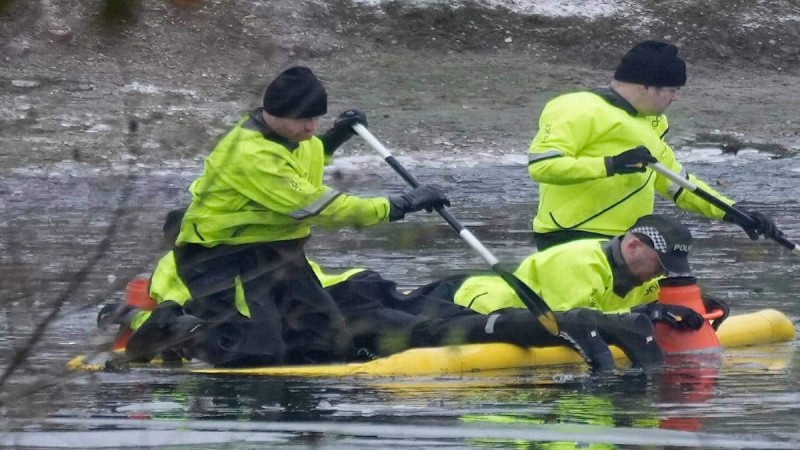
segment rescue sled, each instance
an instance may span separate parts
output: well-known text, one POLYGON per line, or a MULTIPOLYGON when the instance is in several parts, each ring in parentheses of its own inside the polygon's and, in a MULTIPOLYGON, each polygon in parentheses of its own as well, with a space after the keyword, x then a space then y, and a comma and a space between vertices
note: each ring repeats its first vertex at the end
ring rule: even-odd
MULTIPOLYGON (((583 364, 582 358, 568 347, 534 347, 526 348, 510 344, 492 343, 413 349, 367 362, 319 365, 241 368, 234 369, 214 368, 183 363, 169 370, 189 373, 223 375, 310 377, 354 377, 359 376, 376 377, 429 376, 456 375, 501 370, 575 364, 583 364)), ((773 309, 766 309, 756 312, 731 316, 721 324, 716 334, 722 347, 720 351, 750 346, 790 342, 796 339, 796 327, 785 314, 773 309)), ((118 370, 131 366, 117 364, 122 355, 111 353, 106 353, 89 357, 82 354, 69 362, 69 367, 74 370, 91 371, 118 370)), ((612 346, 612 350, 619 363, 623 364, 628 360, 619 348, 612 346)), ((157 362, 137 367, 159 367, 157 362)))

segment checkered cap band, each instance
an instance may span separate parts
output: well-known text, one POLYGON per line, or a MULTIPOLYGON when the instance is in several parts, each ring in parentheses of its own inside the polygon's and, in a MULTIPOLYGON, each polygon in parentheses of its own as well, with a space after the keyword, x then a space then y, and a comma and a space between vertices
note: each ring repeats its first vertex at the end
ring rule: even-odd
POLYGON ((639 226, 641 227, 636 227, 630 230, 631 233, 639 233, 648 236, 652 240, 654 248, 661 253, 667 253, 667 244, 665 239, 660 232, 653 227, 649 226, 639 226))

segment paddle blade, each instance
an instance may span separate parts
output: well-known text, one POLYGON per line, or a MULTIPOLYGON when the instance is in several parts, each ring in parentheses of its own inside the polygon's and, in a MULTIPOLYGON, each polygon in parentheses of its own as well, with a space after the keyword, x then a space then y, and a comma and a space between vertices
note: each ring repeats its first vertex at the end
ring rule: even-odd
POLYGON ((512 288, 526 306, 545 329, 556 337, 559 333, 559 326, 553 312, 540 296, 536 294, 533 290, 511 273, 495 268, 496 273, 512 288))

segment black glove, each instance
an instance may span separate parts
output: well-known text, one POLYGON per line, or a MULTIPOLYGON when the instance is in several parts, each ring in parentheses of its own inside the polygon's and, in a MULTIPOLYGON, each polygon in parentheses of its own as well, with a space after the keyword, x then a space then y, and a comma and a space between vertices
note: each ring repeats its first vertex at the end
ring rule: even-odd
POLYGON ((407 193, 396 196, 389 196, 390 207, 389 220, 392 221, 403 219, 406 213, 418 211, 425 208, 429 213, 435 208, 446 206, 450 206, 450 202, 441 187, 437 185, 424 185, 413 189, 407 193))
POLYGON ((633 308, 632 312, 640 313, 646 315, 654 322, 664 322, 672 328, 679 329, 699 330, 703 325, 705 320, 699 313, 692 309, 687 307, 676 305, 671 305, 655 302, 633 308))
POLYGON ((357 123, 367 126, 367 121, 365 113, 356 109, 351 109, 340 114, 334 122, 333 127, 318 137, 322 140, 324 150, 327 155, 332 155, 338 147, 351 138, 355 133, 352 126, 357 123))
POLYGON ((645 146, 640 146, 626 151, 614 156, 605 158, 605 163, 608 176, 619 174, 629 174, 639 172, 645 172, 647 163, 656 163, 658 161, 645 146))
POLYGON ((714 330, 716 331, 725 319, 729 316, 730 308, 727 302, 715 297, 706 294, 702 294, 702 300, 706 308, 709 313, 713 311, 720 310, 724 311, 721 317, 713 320, 711 324, 714 330))
POLYGON ((734 223, 740 226, 746 232, 750 239, 755 240, 761 235, 766 239, 783 235, 773 220, 767 216, 761 213, 753 211, 748 211, 740 208, 736 208, 740 211, 747 215, 750 220, 746 220, 738 215, 727 213, 723 219, 724 221, 734 223))
POLYGON ((345 128, 352 133, 355 133, 351 126, 359 123, 366 127, 368 126, 365 113, 357 109, 350 109, 340 114, 335 121, 333 128, 338 129, 345 128))

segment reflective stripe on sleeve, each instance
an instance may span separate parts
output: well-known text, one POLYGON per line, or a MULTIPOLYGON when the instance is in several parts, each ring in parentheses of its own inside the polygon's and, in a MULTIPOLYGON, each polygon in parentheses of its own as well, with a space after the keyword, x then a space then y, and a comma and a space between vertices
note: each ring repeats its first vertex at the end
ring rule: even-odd
MULTIPOLYGON (((671 181, 668 186, 668 191, 674 202, 683 190, 683 187, 671 181)), ((686 169, 681 169, 679 174, 683 179, 689 180, 689 174, 684 170, 686 169)))
POLYGON ((549 159, 560 157, 564 156, 564 152, 557 150, 553 150, 542 153, 529 153, 528 161, 528 165, 529 165, 549 159))
POLYGON ((288 215, 296 220, 302 220, 317 215, 339 196, 342 194, 338 191, 331 189, 316 201, 305 208, 293 211, 288 215))

